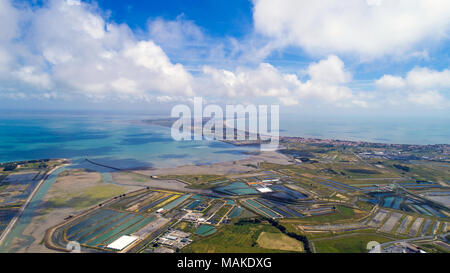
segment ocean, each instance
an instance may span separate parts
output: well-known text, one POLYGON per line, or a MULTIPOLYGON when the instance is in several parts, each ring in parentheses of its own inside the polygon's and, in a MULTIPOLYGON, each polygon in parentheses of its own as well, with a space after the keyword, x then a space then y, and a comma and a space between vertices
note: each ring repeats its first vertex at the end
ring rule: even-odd
POLYGON ((422 145, 431 144, 450 144, 450 117, 446 116, 440 117, 378 117, 356 116, 332 116, 322 117, 312 116, 290 115, 280 115, 280 135, 285 136, 298 136, 308 138, 331 139, 358 141, 363 141, 379 143, 404 144, 418 144, 422 145))
POLYGON ((191 164, 198 165, 236 160, 248 157, 248 152, 257 149, 253 147, 240 147, 217 141, 176 141, 171 138, 170 128, 151 125, 142 122, 143 120, 158 118, 151 115, 80 114, 66 113, 17 113, 3 113, 0 118, 0 162, 6 162, 50 158, 66 158, 74 162, 73 167, 84 167, 86 157, 100 163, 122 168, 170 167, 191 164))
MULTIPOLYGON (((141 121, 148 119, 154 119, 160 117, 153 115, 51 112, 46 113, 24 112, 2 112, 0 119, 0 162, 4 162, 48 158, 66 158, 72 160, 74 167, 85 164, 85 158, 94 159, 101 163, 124 168, 171 167, 189 164, 206 164, 240 159, 248 157, 248 152, 256 149, 252 147, 239 147, 217 141, 174 141, 171 137, 169 128, 147 124, 141 121)), ((429 119, 403 119, 333 118, 324 118, 280 115, 280 134, 286 136, 295 136, 316 138, 369 141, 374 142, 408 144, 448 144, 450 139, 450 121, 448 117, 429 119)))

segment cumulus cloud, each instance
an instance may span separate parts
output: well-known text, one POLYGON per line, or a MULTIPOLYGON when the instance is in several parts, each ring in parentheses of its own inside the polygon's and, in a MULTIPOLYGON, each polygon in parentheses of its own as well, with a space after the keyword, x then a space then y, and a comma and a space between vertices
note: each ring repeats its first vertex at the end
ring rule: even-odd
POLYGON ((192 21, 186 20, 182 14, 175 19, 177 20, 168 21, 161 18, 157 18, 149 21, 148 26, 149 31, 150 35, 157 43, 162 44, 169 47, 179 48, 184 47, 187 45, 193 45, 195 46, 202 43, 206 38, 202 30, 192 21))
POLYGON ((371 58, 378 57, 388 54, 403 54, 410 51, 414 52, 424 43, 430 41, 437 41, 448 38, 450 31, 450 2, 446 0, 398 0, 394 1, 382 0, 369 2, 365 0, 326 0, 320 1, 298 0, 281 0, 277 1, 265 0, 254 0, 254 22, 256 31, 272 38, 280 45, 292 45, 299 46, 312 53, 324 54, 333 53, 345 53, 358 54, 364 58, 371 58))
POLYGON ((234 98, 239 96, 244 97, 249 97, 272 96, 272 97, 289 95, 290 86, 295 85, 296 76, 290 75, 283 75, 274 67, 267 63, 263 63, 254 69, 239 67, 235 71, 221 70, 206 66, 203 68, 203 72, 210 82, 210 85, 214 92, 234 98))
POLYGON ((400 100, 404 100, 406 97, 406 101, 415 104, 426 106, 442 108, 450 106, 449 100, 447 98, 450 85, 450 70, 446 69, 439 71, 421 67, 417 67, 408 72, 405 77, 389 75, 385 75, 380 79, 375 81, 376 86, 381 90, 387 92, 386 96, 390 97, 392 102, 398 104, 400 100), (392 99, 394 96, 397 99, 392 99))
POLYGON ((407 99, 412 103, 424 106, 429 106, 441 108, 447 105, 448 107, 448 102, 439 92, 430 90, 432 91, 418 92, 412 93, 407 96, 407 99))
POLYGON ((308 69, 308 73, 313 81, 328 83, 332 84, 336 83, 338 84, 342 83, 346 83, 350 81, 352 77, 351 73, 345 70, 344 64, 337 56, 331 55, 326 59, 316 63, 311 64, 308 69))
MULTIPOLYGON (((331 54, 308 65, 298 73, 285 73, 266 61, 257 61, 282 44, 291 44, 320 49, 322 53, 334 50, 342 51, 357 50, 361 54, 375 55, 389 53, 384 42, 391 39, 373 27, 373 20, 391 19, 384 6, 389 4, 395 12, 399 4, 382 1, 377 16, 366 10, 367 20, 362 26, 349 11, 357 8, 368 9, 360 1, 352 0, 346 1, 348 8, 343 9, 341 2, 327 0, 334 11, 322 11, 323 7, 315 2, 296 1, 292 3, 286 0, 267 10, 270 5, 265 0, 255 1, 255 29, 275 39, 269 44, 259 44, 257 40, 215 39, 204 34, 201 28, 181 16, 172 21, 156 19, 148 22, 148 32, 136 34, 125 24, 118 24, 104 18, 101 11, 95 5, 75 0, 50 0, 41 7, 13 6, 11 0, 0 0, 0 91, 0 96, 13 99, 33 98, 50 99, 65 99, 84 97, 94 101, 109 99, 132 101, 153 101, 168 103, 185 100, 195 95, 202 95, 209 100, 224 99, 253 102, 260 100, 277 101, 284 105, 292 106, 312 101, 316 103, 344 107, 371 107, 378 102, 388 102, 392 104, 401 102, 424 105, 445 105, 447 95, 441 92, 450 88, 450 70, 437 71, 424 68, 414 68, 406 76, 385 75, 374 82, 377 93, 351 89, 353 75, 338 56, 331 54), (178 63, 172 59, 196 59, 188 63, 191 67, 178 63), (297 18, 304 20, 305 26, 298 26, 297 18), (343 34, 345 39, 337 39, 334 34, 343 34), (334 8, 342 8, 341 12, 336 13, 334 8), (342 14, 339 18, 330 14, 342 14), (367 38, 368 32, 375 36, 367 38), (326 28, 332 33, 324 33, 326 28)), ((434 34, 440 29, 443 38, 448 31, 439 24, 442 9, 436 16, 436 29, 428 32, 434 34)), ((387 42, 398 50, 403 48, 402 41, 387 42)), ((419 30, 410 43, 418 42, 423 36, 419 30)), ((405 20, 405 30, 411 27, 409 21, 405 20)), ((411 9, 418 7, 415 1, 411 9)), ((425 14, 432 8, 427 6, 425 14)))
POLYGON ((399 89, 403 88, 418 89, 425 89, 450 88, 450 70, 446 69, 440 71, 432 70, 428 68, 420 67, 416 67, 407 73, 406 77, 395 76, 391 75, 385 75, 375 82, 380 88, 391 89, 399 89))
POLYGON ((323 102, 330 103, 337 103, 342 106, 351 106, 366 107, 368 104, 352 92, 345 84, 349 82, 352 77, 351 73, 345 70, 344 63, 336 56, 332 55, 327 58, 316 63, 312 63, 305 72, 310 79, 302 82, 297 75, 282 73, 277 69, 268 63, 264 63, 253 69, 239 67, 235 71, 225 70, 221 70, 210 67, 204 67, 203 70, 204 75, 203 80, 199 83, 218 94, 231 98, 239 97, 244 98, 270 97, 277 98, 283 105, 297 105, 301 99, 316 99, 323 102))
POLYGON ((93 5, 77 1, 66 1, 52 0, 43 7, 32 11, 15 9, 8 0, 0 0, 0 12, 7 16, 0 16, 2 25, 1 31, 0 46, 1 67, 7 65, 11 75, 2 79, 5 85, 11 84, 11 78, 37 91, 51 88, 59 92, 76 93, 92 97, 104 98, 112 96, 122 97, 147 98, 151 95, 166 94, 192 95, 192 77, 181 64, 173 64, 162 49, 151 40, 138 40, 128 26, 105 21, 93 5), (16 27, 21 21, 26 22, 22 27, 16 27))
POLYGON ((401 77, 389 75, 384 75, 383 77, 377 80, 376 80, 375 84, 379 87, 383 89, 399 89, 405 87, 406 84, 405 83, 404 79, 401 77))

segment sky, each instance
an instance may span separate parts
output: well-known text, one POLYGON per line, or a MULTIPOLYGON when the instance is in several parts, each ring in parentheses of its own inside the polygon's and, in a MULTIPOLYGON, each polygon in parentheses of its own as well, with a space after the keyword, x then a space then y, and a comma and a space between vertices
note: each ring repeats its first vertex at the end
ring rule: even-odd
POLYGON ((191 102, 194 96, 202 96, 207 103, 280 104, 280 111, 299 113, 307 111, 328 115, 343 113, 363 115, 414 115, 449 116, 450 102, 450 2, 446 0, 322 0, 318 1, 298 0, 213 0, 120 1, 36 0, 32 1, 0 0, 0 102, 0 109, 84 109, 166 111, 171 105, 191 102))

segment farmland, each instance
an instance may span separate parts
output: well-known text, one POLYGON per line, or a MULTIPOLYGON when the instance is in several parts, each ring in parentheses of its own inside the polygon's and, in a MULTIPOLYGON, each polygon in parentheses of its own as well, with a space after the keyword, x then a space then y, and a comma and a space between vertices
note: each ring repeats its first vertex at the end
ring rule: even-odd
MULTIPOLYGON (((409 240, 427 243, 427 247, 444 248, 448 242, 440 236, 448 231, 450 211, 446 202, 450 195, 448 162, 432 162, 415 156, 397 156, 402 147, 374 148, 370 146, 351 146, 347 149, 337 145, 316 145, 289 143, 289 148, 281 151, 286 155, 284 163, 266 161, 254 163, 252 168, 244 173, 233 172, 228 175, 219 168, 221 174, 215 174, 210 165, 204 168, 208 172, 193 174, 183 167, 185 174, 178 174, 174 168, 165 175, 163 170, 149 171, 116 172, 112 174, 114 184, 104 191, 99 183, 83 189, 84 192, 50 199, 55 207, 65 199, 69 200, 64 206, 71 206, 70 200, 90 196, 91 203, 78 202, 78 208, 88 208, 86 212, 73 216, 50 230, 51 240, 45 242, 50 247, 61 249, 70 239, 79 242, 85 252, 105 251, 110 252, 289 252, 307 251, 318 252, 368 252, 367 243, 372 240, 380 243, 409 240), (119 239, 125 236, 131 237, 134 241, 122 249, 112 248, 119 239), (120 183, 140 185, 136 191, 124 193, 120 183)), ((102 181, 95 173, 78 172, 71 173, 82 180, 102 181)), ((195 166, 195 170, 201 170, 203 166, 195 166)))

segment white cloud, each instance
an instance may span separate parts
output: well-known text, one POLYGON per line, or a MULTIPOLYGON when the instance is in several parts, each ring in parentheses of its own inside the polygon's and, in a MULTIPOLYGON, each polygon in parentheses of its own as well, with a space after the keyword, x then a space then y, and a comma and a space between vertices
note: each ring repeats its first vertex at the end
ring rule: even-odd
POLYGON ((347 72, 344 67, 344 63, 336 56, 332 55, 328 57, 328 58, 317 63, 311 64, 308 69, 308 73, 310 76, 312 81, 319 82, 334 84, 346 83, 351 81, 352 77, 351 73, 347 72))
POLYGON ((416 68, 408 73, 406 80, 409 85, 418 88, 422 89, 429 88, 450 88, 450 70, 446 69, 440 72, 439 71, 431 70, 427 68, 416 68))
POLYGON ((450 70, 446 69, 440 71, 432 70, 428 68, 422 67, 416 67, 407 73, 406 77, 397 76, 389 75, 385 75, 380 79, 375 81, 376 85, 380 88, 385 89, 411 89, 415 90, 434 89, 441 89, 450 88, 450 70))
POLYGON ((265 0, 254 0, 254 22, 256 31, 272 38, 282 45, 294 45, 302 47, 312 53, 326 54, 331 53, 355 53, 364 58, 379 57, 388 54, 403 54, 410 51, 415 51, 423 43, 448 39, 450 28, 450 1, 444 0, 400 0, 392 1, 384 0, 375 5, 369 5, 366 0, 324 0, 320 1, 300 0, 281 0, 277 1, 265 0))
POLYGON ((292 75, 282 75, 277 69, 271 65, 266 63, 261 63, 256 69, 252 69, 241 67, 237 68, 234 72, 226 70, 220 70, 207 66, 203 68, 203 72, 211 81, 211 87, 214 93, 225 95, 232 98, 235 97, 272 97, 287 96, 292 86, 296 84, 296 77, 292 75))
POLYGON ((174 47, 178 48, 186 46, 186 44, 192 44, 196 45, 202 42, 206 38, 202 31, 194 22, 184 19, 183 15, 177 17, 175 21, 168 21, 158 18, 149 22, 148 27, 150 36, 155 39, 155 41, 166 46, 170 47, 174 47))
POLYGON ((8 71, 12 71, 9 76, 3 75, 2 83, 5 87, 14 85, 18 88, 24 84, 34 87, 31 92, 52 88, 57 92, 99 98, 118 97, 123 98, 138 99, 165 94, 193 95, 192 86, 192 77, 181 64, 173 64, 162 49, 151 40, 138 40, 128 26, 105 21, 93 5, 77 1, 67 1, 53 0, 43 7, 31 11, 15 9, 8 0, 0 0, 0 13, 5 13, 6 17, 0 16, 1 29, 0 50, 0 72, 6 65, 8 71), (21 28, 16 27, 20 20, 26 22, 21 28), (4 30, 3 25, 8 26, 8 30, 4 30), (15 84, 12 80, 20 82, 15 84))
POLYGON ((0 0, 0 64, 0 79, 4 78, 8 78, 7 72, 9 71, 11 66, 13 62, 13 54, 14 49, 11 41, 18 36, 19 26, 18 28, 20 14, 11 4, 8 0, 0 0))
POLYGON ((408 94, 407 98, 409 102, 420 105, 424 106, 441 108, 448 107, 449 103, 439 92, 435 91, 427 91, 423 92, 416 92, 408 94))
POLYGON ((385 94, 389 98, 389 102, 396 105, 408 102, 424 106, 443 108, 450 106, 449 100, 447 99, 450 86, 450 70, 446 69, 439 71, 421 67, 417 67, 408 72, 405 77, 389 75, 385 75, 375 82, 377 87, 381 90, 386 90, 390 91, 385 94))
POLYGON ((47 73, 41 72, 37 72, 35 68, 36 67, 27 66, 20 68, 20 70, 16 71, 15 70, 12 74, 20 80, 35 87, 46 89, 52 88, 51 87, 51 81, 50 77, 47 73))
MULTIPOLYGON (((352 73, 346 69, 344 62, 337 56, 331 55, 308 65, 304 70, 301 78, 296 74, 283 72, 272 64, 256 61, 286 42, 297 44, 310 41, 313 34, 296 32, 291 28, 296 21, 285 14, 282 4, 279 10, 282 20, 266 27, 267 35, 279 28, 278 23, 282 25, 282 35, 265 45, 256 40, 215 39, 206 35, 192 22, 179 17, 174 21, 154 20, 149 22, 148 32, 137 35, 125 24, 118 24, 106 20, 96 6, 78 1, 51 0, 40 8, 14 8, 9 0, 0 0, 0 97, 18 99, 27 98, 58 99, 83 96, 95 101, 110 99, 116 100, 172 102, 185 100, 195 95, 204 95, 206 99, 215 100, 224 98, 237 101, 256 102, 261 100, 278 101, 284 105, 304 105, 310 102, 341 107, 372 107, 387 102, 394 104, 401 102, 424 105, 445 105, 447 95, 441 92, 450 87, 449 70, 436 71, 425 68, 415 68, 403 77, 386 75, 375 82, 380 92, 364 92, 350 88, 353 80, 352 73), (172 60, 181 58, 194 59, 199 63, 191 63, 189 68, 172 60), (305 34, 301 39, 292 34, 305 34), (219 60, 213 66, 211 60, 219 60), (386 93, 380 89, 390 89, 386 93), (196 70, 192 74, 187 70, 196 70)), ((335 43, 321 41, 317 48, 335 46, 347 50, 346 41, 335 43)), ((324 36, 321 25, 325 19, 319 16, 315 19, 319 25, 317 35, 321 40, 324 36)), ((319 9, 318 3, 309 2, 306 8, 319 9)), ((265 1, 257 1, 255 11, 258 15, 258 5, 265 5, 265 1)), ((352 7, 359 1, 349 0, 348 7, 352 7)), ((351 18, 340 18, 345 23, 353 22, 351 18)), ((341 5, 329 0, 332 8, 341 5)), ((306 24, 313 18, 305 15, 306 24)), ((381 35, 374 30, 375 39, 381 35)), ((349 29, 358 35, 358 29, 349 29)), ((294 5, 306 5, 304 1, 294 5)), ((301 13, 298 17, 306 11, 296 9, 301 13)), ((348 16, 348 10, 341 13, 348 16)), ((366 41, 356 41, 357 45, 366 41)), ((379 40, 370 41, 377 44, 379 40)), ((272 12, 277 12, 276 6, 272 12)))
POLYGON ((384 75, 383 77, 378 80, 376 80, 375 84, 379 87, 385 89, 398 89, 402 88, 406 86, 406 84, 403 78, 401 77, 389 75, 384 75))
POLYGON ((360 98, 358 99, 351 89, 343 84, 350 81, 352 77, 351 73, 347 72, 342 61, 337 57, 332 55, 325 59, 310 65, 306 72, 310 79, 303 82, 294 74, 284 74, 271 65, 266 63, 260 64, 256 69, 242 68, 238 68, 234 71, 224 70, 220 70, 210 67, 204 67, 203 72, 206 76, 199 84, 207 86, 209 91, 231 98, 249 98, 268 97, 277 98, 283 105, 294 105, 298 104, 300 100, 314 99, 328 103, 334 103, 338 102, 340 106, 350 106, 367 107, 367 104, 360 98))
POLYGON ((0 42, 8 42, 12 39, 16 37, 18 32, 19 11, 14 8, 9 1, 5 0, 0 0, 0 25, 2 26, 0 29, 0 42))

